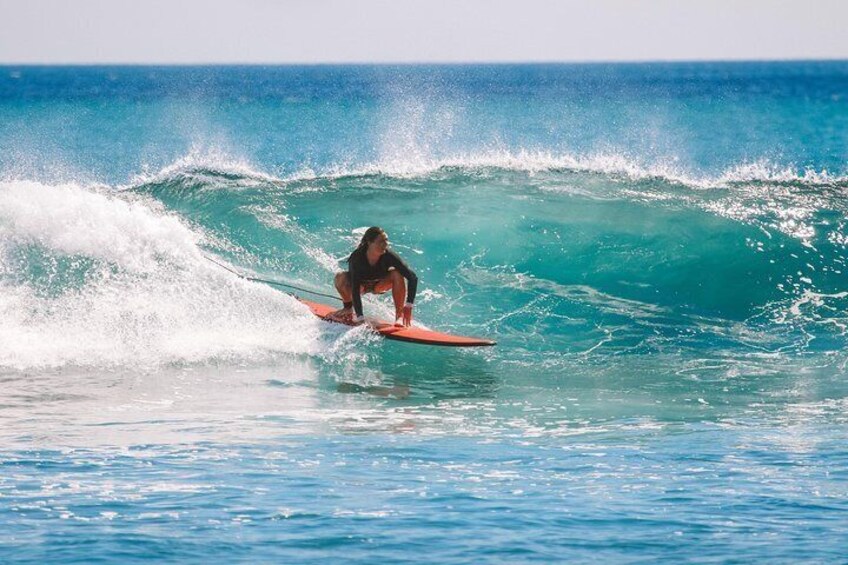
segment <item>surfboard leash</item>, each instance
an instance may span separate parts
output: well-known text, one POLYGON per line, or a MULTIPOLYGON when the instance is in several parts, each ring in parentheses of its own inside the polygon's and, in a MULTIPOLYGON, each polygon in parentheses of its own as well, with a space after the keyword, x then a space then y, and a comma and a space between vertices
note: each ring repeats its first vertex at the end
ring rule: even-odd
POLYGON ((253 282, 258 282, 295 290, 341 301, 340 297, 327 294, 311 290, 282 282, 254 277, 248 276, 208 256, 204 253, 201 253, 202 256, 211 262, 243 279, 253 282))

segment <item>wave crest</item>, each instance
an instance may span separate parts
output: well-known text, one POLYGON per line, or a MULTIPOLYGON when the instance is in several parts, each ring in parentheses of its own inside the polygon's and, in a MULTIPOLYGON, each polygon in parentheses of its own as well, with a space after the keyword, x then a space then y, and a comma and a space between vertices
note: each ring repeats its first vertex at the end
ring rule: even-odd
POLYGON ((193 149, 186 155, 155 173, 143 172, 135 176, 122 188, 127 189, 166 185, 201 190, 237 190, 274 187, 298 190, 304 183, 318 183, 377 177, 404 180, 442 180, 456 176, 476 176, 507 172, 525 173, 533 176, 548 173, 572 173, 605 175, 616 181, 656 181, 690 189, 724 189, 736 186, 761 184, 817 188, 822 187, 848 188, 848 174, 779 164, 764 160, 736 164, 716 175, 700 174, 685 170, 674 160, 646 163, 625 154, 612 152, 579 155, 542 150, 520 149, 516 151, 503 149, 433 158, 414 152, 408 156, 363 163, 336 163, 320 168, 305 164, 292 173, 279 175, 260 170, 245 159, 235 158, 217 150, 203 151, 193 149))
POLYGON ((777 165, 765 160, 735 165, 716 176, 687 172, 674 161, 645 164, 624 154, 614 153, 601 153, 586 155, 558 154, 548 151, 522 150, 516 151, 501 150, 472 154, 462 154, 436 159, 427 158, 397 159, 357 165, 344 164, 331 166, 321 171, 306 168, 288 177, 272 180, 283 183, 377 176, 404 179, 415 179, 448 173, 472 175, 487 171, 505 171, 535 174, 553 172, 591 173, 638 181, 657 180, 693 188, 727 188, 737 184, 752 183, 789 184, 811 186, 848 186, 848 174, 835 174, 826 170, 819 171, 809 168, 800 170, 795 167, 777 165))

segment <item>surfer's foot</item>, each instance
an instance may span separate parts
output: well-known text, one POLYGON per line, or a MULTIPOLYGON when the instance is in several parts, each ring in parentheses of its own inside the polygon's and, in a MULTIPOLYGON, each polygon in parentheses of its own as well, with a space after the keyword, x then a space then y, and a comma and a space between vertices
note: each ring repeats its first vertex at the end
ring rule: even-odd
POLYGON ((342 308, 327 315, 325 319, 332 321, 343 323, 349 323, 352 321, 352 317, 353 313, 351 309, 342 308))
POLYGON ((394 326, 401 327, 405 326, 404 325, 403 316, 402 314, 398 314, 395 319, 394 326))

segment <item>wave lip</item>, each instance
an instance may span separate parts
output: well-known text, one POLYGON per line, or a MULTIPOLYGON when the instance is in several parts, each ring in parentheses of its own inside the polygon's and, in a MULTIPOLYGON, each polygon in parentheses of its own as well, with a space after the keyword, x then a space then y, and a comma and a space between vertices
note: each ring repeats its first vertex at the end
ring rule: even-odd
POLYGON ((842 185, 848 184, 848 175, 837 175, 826 170, 818 171, 811 168, 805 168, 801 173, 794 167, 776 165, 767 161, 758 161, 731 167, 714 180, 713 184, 717 186, 723 186, 746 183, 793 184, 804 185, 812 187, 842 185))
POLYGON ((697 174, 685 171, 673 160, 646 165, 622 153, 601 153, 581 155, 522 149, 518 151, 502 150, 454 155, 441 158, 417 158, 379 161, 359 165, 337 164, 318 171, 307 167, 296 173, 280 179, 267 178, 279 184, 362 177, 380 176, 403 179, 416 179, 442 173, 457 172, 461 174, 472 174, 490 170, 512 171, 533 174, 557 172, 591 173, 619 177, 634 181, 659 180, 672 184, 701 189, 726 188, 745 183, 796 184, 814 187, 819 186, 848 185, 848 174, 835 174, 826 170, 817 171, 808 167, 800 171, 795 167, 776 165, 764 160, 735 165, 716 175, 697 174))
POLYGON ((258 170, 248 160, 233 157, 220 150, 201 150, 193 147, 187 154, 170 164, 155 172, 144 171, 133 176, 126 185, 118 188, 124 190, 130 190, 141 186, 168 183, 176 180, 198 177, 202 180, 206 177, 222 177, 226 179, 239 181, 246 186, 254 186, 258 184, 276 183, 280 180, 274 176, 258 170))
POLYGON ((186 184, 201 190, 259 188, 287 188, 304 183, 337 181, 347 179, 382 177, 411 180, 435 177, 478 175, 499 171, 526 173, 532 175, 561 172, 605 175, 617 180, 636 181, 660 181, 670 185, 694 189, 724 189, 751 184, 785 185, 815 188, 822 187, 848 187, 848 173, 838 174, 830 171, 776 164, 765 159, 736 164, 715 175, 701 174, 685 170, 675 159, 647 163, 620 152, 602 152, 590 154, 557 153, 549 150, 521 149, 517 150, 497 149, 472 153, 459 153, 437 158, 414 153, 408 158, 397 157, 363 163, 339 163, 317 168, 307 163, 291 174, 277 175, 261 170, 247 160, 233 157, 222 151, 193 149, 183 157, 155 172, 142 172, 132 177, 127 184, 119 187, 123 190, 132 190, 151 185, 186 184))

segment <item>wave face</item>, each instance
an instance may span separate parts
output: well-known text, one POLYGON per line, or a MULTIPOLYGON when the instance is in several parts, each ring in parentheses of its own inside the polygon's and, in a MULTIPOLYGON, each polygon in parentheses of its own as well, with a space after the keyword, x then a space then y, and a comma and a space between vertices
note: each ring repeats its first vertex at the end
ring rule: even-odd
POLYGON ((651 348, 659 333, 665 346, 690 348, 693 334, 702 337, 694 346, 707 348, 730 339, 743 348, 751 336, 732 335, 742 326, 762 333, 763 347, 800 347, 796 331, 841 343, 843 320, 839 313, 842 299, 846 208, 842 196, 848 184, 843 177, 824 178, 806 173, 788 177, 761 166, 729 171, 714 180, 685 181, 605 158, 584 159, 502 155, 452 160, 412 171, 383 164, 282 179, 231 169, 187 165, 128 189, 155 198, 239 251, 245 264, 290 277, 324 284, 366 225, 379 223, 391 233, 397 249, 427 275, 425 302, 431 297, 452 298, 444 311, 438 299, 428 306, 432 320, 448 317, 459 324, 464 303, 473 311, 497 312, 495 323, 478 314, 465 321, 470 332, 475 326, 509 334, 543 352, 579 351, 581 344, 601 339, 607 348, 651 348), (607 326, 616 326, 628 338, 603 339, 607 326), (529 329, 518 320, 532 320, 529 329), (527 304, 540 304, 529 313, 527 304))

